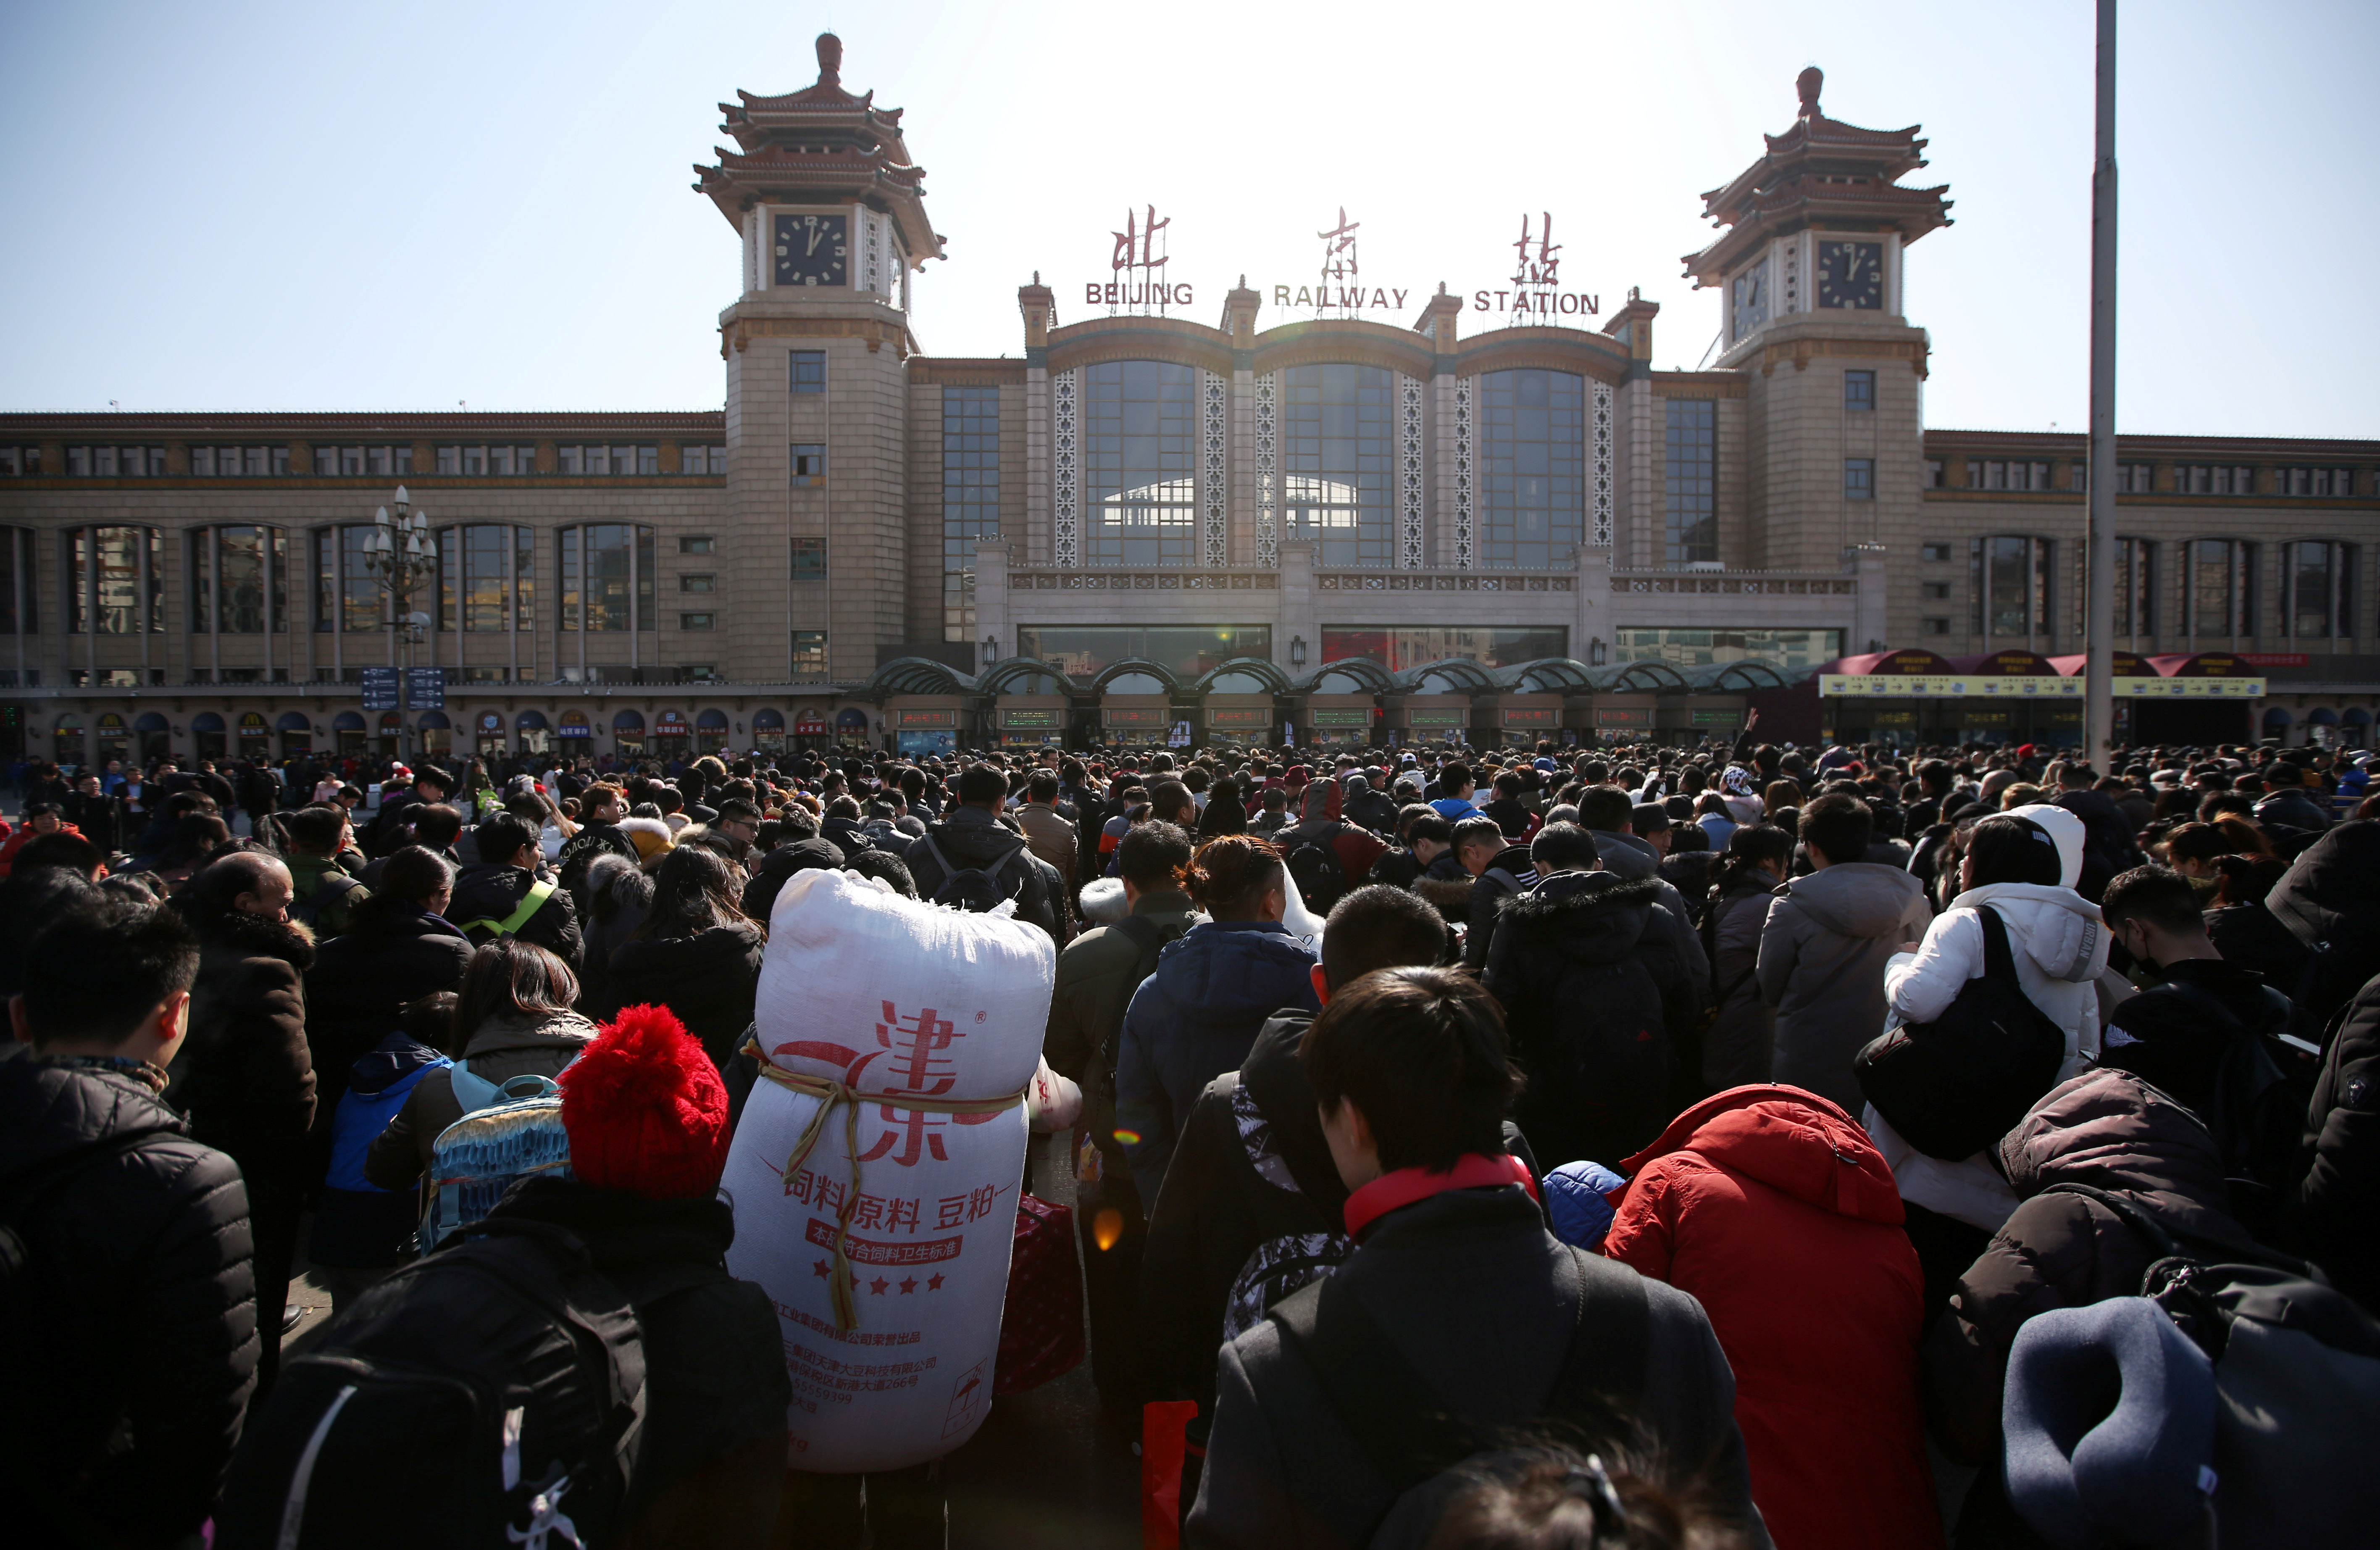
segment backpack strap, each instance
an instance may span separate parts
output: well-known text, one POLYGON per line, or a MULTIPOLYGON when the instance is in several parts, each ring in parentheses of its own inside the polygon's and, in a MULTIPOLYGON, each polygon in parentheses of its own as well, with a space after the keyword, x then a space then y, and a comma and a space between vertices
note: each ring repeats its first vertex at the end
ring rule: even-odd
POLYGON ((516 934, 557 890, 557 885, 551 881, 534 878, 521 902, 510 914, 501 919, 484 917, 463 922, 460 928, 466 932, 481 927, 491 928, 498 936, 516 934))
POLYGON ((1985 975, 2017 984, 2016 969, 2005 925, 1998 911, 1988 905, 1980 905, 1975 909, 1985 943, 1985 975))
POLYGON ((1630 1406, 1645 1389, 1650 1322, 1649 1302, 1642 1276, 1615 1262, 1571 1245, 1569 1249, 1577 1275, 1576 1321, 1569 1349, 1546 1408, 1546 1415, 1596 1436, 1611 1435, 1622 1406, 1630 1406))
POLYGON ((469 1114, 504 1101, 504 1092, 495 1084, 469 1070, 466 1059, 455 1059, 449 1069, 450 1087, 464 1114, 469 1114))

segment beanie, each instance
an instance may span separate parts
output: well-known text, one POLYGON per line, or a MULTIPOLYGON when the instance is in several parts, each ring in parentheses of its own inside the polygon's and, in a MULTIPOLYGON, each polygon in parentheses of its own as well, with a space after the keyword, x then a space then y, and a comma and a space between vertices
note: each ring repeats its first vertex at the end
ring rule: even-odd
POLYGON ((2215 1453, 2218 1401, 2213 1365, 2156 1303, 2143 1298, 2129 1297, 2039 1313, 2022 1327, 2012 1346, 2003 1397, 2007 1499, 2027 1524, 2060 1550, 2087 1550, 2107 1543, 2155 1544, 2178 1536, 2198 1520, 2216 1483, 2210 1462, 2215 1453))
POLYGON ((716 1190, 725 1160, 730 1133, 726 1091, 709 1056, 674 1014, 661 1007, 633 1005, 603 1027, 561 1076, 563 1120, 570 1143, 572 1173, 584 1183, 659 1199, 706 1198, 716 1190))

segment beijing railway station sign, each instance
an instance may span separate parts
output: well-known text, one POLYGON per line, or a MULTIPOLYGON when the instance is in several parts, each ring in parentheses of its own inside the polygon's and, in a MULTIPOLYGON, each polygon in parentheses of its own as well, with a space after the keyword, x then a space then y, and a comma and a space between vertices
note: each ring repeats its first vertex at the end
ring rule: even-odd
MULTIPOLYGON (((1358 244, 1362 225, 1340 206, 1334 222, 1315 235, 1324 244, 1319 269, 1312 280, 1273 281, 1254 287, 1275 307, 1285 311, 1358 318, 1369 314, 1410 320, 1409 308, 1431 293, 1424 288, 1384 285, 1365 277, 1358 244)), ((1110 279, 1085 281, 1085 304, 1113 315, 1189 309, 1197 303, 1197 287, 1170 272, 1172 216, 1160 216, 1154 203, 1127 211, 1123 229, 1111 233, 1110 279)), ((1558 319, 1599 316, 1599 295, 1562 287, 1561 244, 1552 241, 1553 218, 1548 211, 1521 217, 1512 275, 1466 292, 1471 310, 1509 317, 1519 326, 1551 324, 1558 319)))

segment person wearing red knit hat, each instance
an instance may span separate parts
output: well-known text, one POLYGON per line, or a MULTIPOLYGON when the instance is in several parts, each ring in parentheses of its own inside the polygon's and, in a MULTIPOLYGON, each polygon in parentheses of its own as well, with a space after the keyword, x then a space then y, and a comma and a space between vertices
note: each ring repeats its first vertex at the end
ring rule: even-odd
POLYGON ((563 1123, 570 1140, 571 1178, 534 1178, 514 1187, 491 1214, 561 1226, 584 1242, 593 1263, 634 1306, 641 1330, 648 1385, 644 1444, 617 1545, 647 1550, 680 1544, 760 1550, 771 1539, 786 1452, 786 1412, 792 1397, 776 1315, 759 1287, 730 1277, 722 1257, 735 1234, 732 1213, 716 1195, 731 1137, 727 1094, 703 1047, 666 1008, 639 1005, 622 1009, 561 1076, 563 1123))

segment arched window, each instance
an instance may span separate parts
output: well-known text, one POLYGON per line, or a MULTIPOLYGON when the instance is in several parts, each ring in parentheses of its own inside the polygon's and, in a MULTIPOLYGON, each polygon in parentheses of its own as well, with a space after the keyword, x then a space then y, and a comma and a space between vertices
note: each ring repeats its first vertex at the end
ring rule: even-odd
POLYGON ((591 631, 650 630, 656 629, 654 605, 655 530, 648 525, 590 524, 563 528, 558 534, 561 585, 560 629, 568 632, 585 629, 591 631))
POLYGON ((494 632, 534 629, 534 530, 522 525, 474 524, 443 528, 438 533, 441 570, 436 627, 443 631, 494 632))
POLYGON ((1082 470, 1087 564, 1098 566, 1188 565, 1194 557, 1196 515, 1195 469, 1196 372, 1188 367, 1153 360, 1106 361, 1082 369, 1082 470))
POLYGON ((68 530, 69 633, 125 635, 164 630, 163 605, 162 544, 160 530, 149 527, 108 526, 68 530))
POLYGON ((2030 648, 2048 645, 2054 639, 2056 540, 2021 535, 1997 535, 1971 540, 1970 570, 1973 632, 1997 640, 2023 641, 2030 648))
POLYGON ((2287 635, 2300 639, 2351 638, 2356 632, 2352 586, 2356 571, 2357 545, 2329 541, 2295 541, 2284 546, 2282 578, 2282 618, 2287 635))
POLYGON ((1585 380, 1578 374, 1547 370, 1526 369, 1484 373, 1480 378, 1479 435, 1481 446, 1479 537, 1480 564, 1488 568, 1548 568, 1583 542, 1585 504, 1585 380))
POLYGON ((1385 368, 1318 363, 1291 368, 1282 373, 1281 432, 1288 536, 1319 543, 1318 562, 1327 566, 1387 566, 1393 563, 1391 493, 1394 455, 1391 433, 1393 377, 1385 368))
POLYGON ((193 634, 287 633, 287 535, 283 529, 237 524, 192 529, 188 536, 190 628, 193 634))

